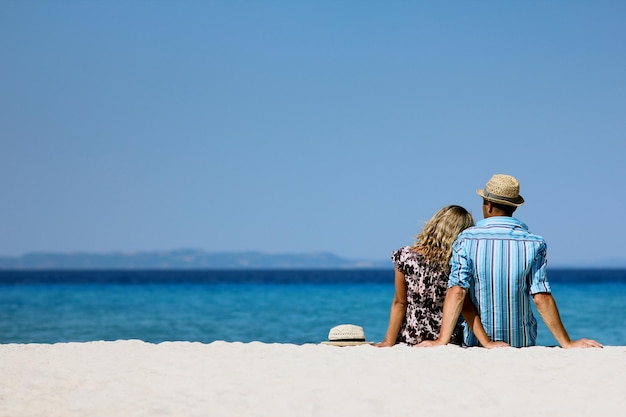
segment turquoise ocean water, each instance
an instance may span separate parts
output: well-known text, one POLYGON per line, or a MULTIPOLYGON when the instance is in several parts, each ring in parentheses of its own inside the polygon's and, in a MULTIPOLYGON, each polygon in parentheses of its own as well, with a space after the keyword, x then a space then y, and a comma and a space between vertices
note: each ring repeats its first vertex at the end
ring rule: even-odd
MULTIPOLYGON (((363 326, 368 340, 379 341, 384 337, 394 290, 392 271, 363 270, 319 271, 0 271, 0 343, 35 343, 78 342, 102 340, 137 339, 155 343, 166 341, 191 341, 207 343, 218 340, 230 341, 305 344, 326 340, 329 329, 337 324, 350 323, 363 326)), ((572 338, 589 337, 608 345, 626 345, 626 270, 549 270, 550 282, 564 323, 572 338)), ((552 346, 557 343, 537 316, 540 325, 538 345, 552 346)))

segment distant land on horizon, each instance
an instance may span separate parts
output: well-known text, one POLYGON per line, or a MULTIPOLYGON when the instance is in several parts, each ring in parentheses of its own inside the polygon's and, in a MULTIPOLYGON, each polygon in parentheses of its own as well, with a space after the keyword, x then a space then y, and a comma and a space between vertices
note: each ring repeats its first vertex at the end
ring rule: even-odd
MULTIPOLYGON (((20 256, 0 257, 0 270, 27 270, 64 269, 79 270, 102 269, 129 269, 142 270, 157 269, 161 270, 192 269, 312 269, 393 269, 392 260, 350 260, 328 252, 316 253, 290 253, 274 254, 257 251, 227 252, 210 252, 194 249, 179 249, 181 250, 96 253, 83 252, 67 253, 30 253, 20 256)), ((556 264, 549 264, 550 268, 558 269, 581 268, 597 269, 595 268, 616 269, 626 268, 626 259, 616 259, 599 262, 579 263, 574 265, 556 264)))
POLYGON ((14 257, 0 257, 0 270, 17 269, 168 269, 384 269, 393 268, 391 261, 358 261, 346 259, 330 253, 282 254, 272 254, 255 251, 235 252, 219 252, 214 253, 193 249, 183 249, 167 251, 125 252, 95 253, 82 252, 70 253, 31 253, 14 257))

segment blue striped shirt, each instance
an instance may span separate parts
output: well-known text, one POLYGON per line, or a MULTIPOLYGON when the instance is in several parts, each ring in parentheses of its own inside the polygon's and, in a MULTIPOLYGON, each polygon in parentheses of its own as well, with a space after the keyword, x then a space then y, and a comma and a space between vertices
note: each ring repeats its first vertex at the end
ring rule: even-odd
MULTIPOLYGON (((459 235, 453 247, 448 287, 459 286, 467 289, 480 317, 486 332, 492 341, 505 341, 515 348, 536 345, 537 323, 532 311, 532 294, 551 291, 546 275, 546 243, 542 237, 530 233, 527 226, 516 218, 496 216, 478 221, 475 226, 467 229, 459 235)), ((470 346, 478 345, 477 339, 466 326, 465 343, 470 346)))

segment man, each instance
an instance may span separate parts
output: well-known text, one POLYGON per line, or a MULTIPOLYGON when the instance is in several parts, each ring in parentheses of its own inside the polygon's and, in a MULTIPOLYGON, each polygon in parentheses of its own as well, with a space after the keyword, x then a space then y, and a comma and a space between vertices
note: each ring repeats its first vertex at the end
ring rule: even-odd
POLYGON ((542 237, 530 233, 526 225, 513 216, 514 211, 525 202, 519 191, 519 181, 510 175, 495 174, 483 189, 476 192, 483 198, 483 219, 461 233, 453 246, 449 282, 443 309, 443 319, 438 340, 423 342, 417 346, 434 346, 448 343, 461 311, 468 322, 464 342, 471 347, 479 344, 477 338, 469 329, 478 322, 479 327, 493 343, 489 347, 508 345, 515 347, 532 346, 536 344, 537 323, 532 311, 531 298, 548 328, 562 348, 583 347, 603 347, 600 343, 590 339, 571 340, 563 325, 546 276, 546 243, 542 237), (470 296, 465 300, 468 291, 470 296))

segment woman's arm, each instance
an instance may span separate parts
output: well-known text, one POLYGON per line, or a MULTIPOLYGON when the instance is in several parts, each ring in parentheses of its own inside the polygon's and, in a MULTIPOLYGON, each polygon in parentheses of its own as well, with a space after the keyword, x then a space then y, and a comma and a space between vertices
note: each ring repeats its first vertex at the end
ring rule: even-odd
POLYGON ((395 267, 395 294, 392 302, 388 327, 385 338, 382 342, 378 343, 376 346, 381 347, 393 346, 395 343, 403 321, 406 315, 407 301, 407 288, 404 274, 395 267))
POLYGON ((470 299, 469 295, 466 294, 461 313, 472 331, 479 341, 482 346, 489 349, 500 347, 507 347, 511 345, 501 341, 491 341, 491 340, 484 329, 476 308, 470 299))

